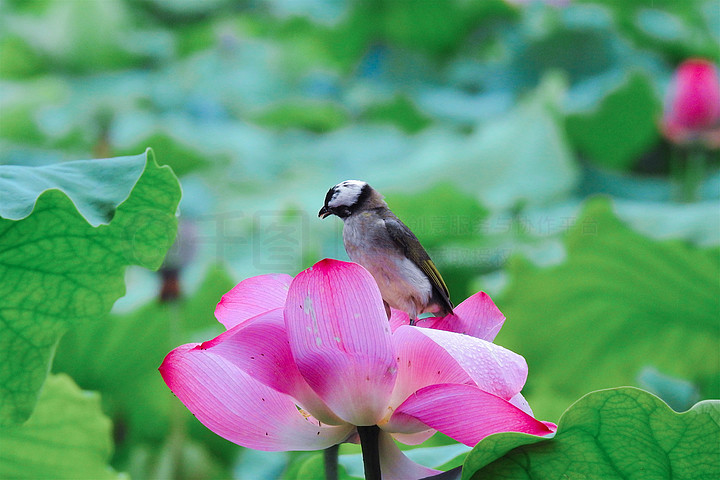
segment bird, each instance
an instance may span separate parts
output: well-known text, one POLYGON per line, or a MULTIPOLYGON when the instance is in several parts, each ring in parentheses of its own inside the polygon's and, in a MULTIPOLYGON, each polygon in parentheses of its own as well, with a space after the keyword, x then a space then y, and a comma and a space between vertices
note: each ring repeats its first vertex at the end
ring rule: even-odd
POLYGON ((343 220, 343 238, 345 249, 351 261, 359 264, 369 271, 377 283, 389 318, 391 313, 390 307, 407 312, 411 325, 415 325, 419 314, 428 313, 443 316, 454 313, 447 286, 431 258, 415 235, 389 208, 383 196, 366 182, 359 180, 346 180, 329 189, 318 215, 322 219, 333 214, 343 220))

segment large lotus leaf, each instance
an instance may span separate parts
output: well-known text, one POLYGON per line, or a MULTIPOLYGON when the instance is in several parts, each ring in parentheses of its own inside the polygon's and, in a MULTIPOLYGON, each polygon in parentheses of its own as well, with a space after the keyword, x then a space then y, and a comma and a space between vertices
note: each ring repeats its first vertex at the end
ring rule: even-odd
POLYGON ((0 424, 23 422, 30 415, 49 368, 56 344, 66 330, 83 322, 101 319, 125 291, 124 270, 127 265, 138 265, 154 269, 158 268, 175 235, 177 224, 175 213, 180 197, 179 185, 172 171, 166 167, 159 167, 149 149, 145 154, 114 159, 72 162, 46 167, 0 166, 0 325, 0 424))
POLYGON ((604 98, 590 111, 568 116, 566 120, 567 131, 571 140, 579 151, 596 164, 612 168, 625 169, 632 167, 639 157, 659 139, 657 120, 661 111, 661 103, 654 90, 651 82, 644 74, 636 72, 628 77, 624 83, 604 98))
POLYGON ((685 413, 676 413, 655 396, 636 388, 624 387, 590 393, 575 403, 563 414, 554 437, 545 439, 517 433, 503 433, 490 436, 480 442, 468 456, 463 471, 463 479, 485 479, 577 478, 613 480, 618 479, 665 479, 710 480, 720 477, 720 457, 718 450, 720 443, 720 403, 716 400, 699 403, 685 413))
POLYGON ((588 391, 622 385, 638 385, 638 375, 647 367, 653 367, 663 374, 688 380, 698 386, 702 398, 717 398, 720 394, 720 288, 720 250, 716 247, 703 249, 678 241, 656 241, 635 232, 617 220, 607 199, 592 199, 564 238, 568 256, 563 263, 543 269, 519 258, 511 260, 509 285, 503 295, 497 299, 499 306, 508 319, 499 335, 498 343, 522 354, 528 361, 530 371, 525 392, 540 418, 555 419, 571 401, 588 391))
POLYGON ((700 202, 670 204, 666 202, 630 201, 622 201, 616 200, 616 206, 618 217, 630 225, 633 229, 650 237, 658 239, 681 239, 695 245, 707 247, 720 245, 720 212, 716 199, 700 202))
POLYGON ((21 426, 13 426, 0 429, 0 477, 5 478, 34 480, 39 479, 91 479, 101 480, 127 478, 112 470, 108 463, 112 453, 112 424, 102 411, 98 394, 81 391, 67 375, 51 375, 47 380, 38 400, 37 407, 28 421, 21 426))

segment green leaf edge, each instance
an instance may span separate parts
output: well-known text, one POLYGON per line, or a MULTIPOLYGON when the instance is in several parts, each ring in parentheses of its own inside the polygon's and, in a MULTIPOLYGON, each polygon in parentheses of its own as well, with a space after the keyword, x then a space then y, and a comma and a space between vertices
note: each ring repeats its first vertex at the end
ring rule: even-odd
POLYGON ((550 442, 558 435, 562 435, 568 427, 567 418, 571 410, 582 407, 587 400, 597 395, 608 394, 612 392, 628 393, 635 398, 639 396, 645 396, 655 404, 655 410, 663 409, 670 414, 679 417, 697 414, 707 410, 716 412, 717 417, 715 421, 720 425, 720 400, 713 399, 700 401, 684 412, 676 412, 661 399, 655 395, 639 388, 628 386, 624 386, 593 391, 586 394, 569 406, 562 415, 558 423, 557 431, 553 434, 543 437, 515 432, 503 432, 490 435, 479 442, 468 455, 462 470, 461 480, 470 480, 483 468, 517 448, 543 442, 550 442), (486 450, 496 448, 498 444, 502 444, 499 449, 500 455, 496 455, 486 450))
MULTIPOLYGON (((156 160, 153 148, 147 147, 144 152, 136 155, 128 155, 99 159, 94 159, 78 160, 65 163, 44 166, 49 167, 61 168, 67 165, 88 162, 101 162, 105 160, 131 159, 137 157, 145 156, 145 164, 138 172, 137 176, 125 195, 117 200, 112 206, 113 209, 117 209, 121 205, 126 202, 134 190, 143 175, 147 170, 150 162, 160 170, 169 169, 177 181, 177 178, 171 168, 166 165, 160 166, 156 160)), ((73 196, 59 187, 50 187, 39 191, 32 202, 31 208, 24 208, 24 213, 17 215, 13 215, 6 212, 0 215, 0 219, 4 219, 12 221, 21 221, 31 216, 35 211, 37 207, 45 195, 51 195, 51 192, 56 191, 68 198, 81 216, 93 227, 97 227, 101 225, 108 225, 112 220, 112 218, 102 222, 94 222, 79 208, 73 196)), ((24 166, 7 165, 7 167, 19 167, 25 169, 45 168, 43 166, 31 167, 24 166)))

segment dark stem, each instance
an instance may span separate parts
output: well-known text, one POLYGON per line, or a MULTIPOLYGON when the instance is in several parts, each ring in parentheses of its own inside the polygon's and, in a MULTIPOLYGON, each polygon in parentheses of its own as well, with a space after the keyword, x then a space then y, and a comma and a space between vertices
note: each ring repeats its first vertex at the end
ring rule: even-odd
POLYGON ((358 426, 357 428, 360 439, 365 475, 365 480, 381 480, 381 473, 379 453, 379 436, 380 430, 378 426, 375 425, 371 426, 358 426))
POLYGON ((684 189, 686 202, 694 202, 700 200, 700 191, 705 175, 706 162, 707 160, 705 152, 700 147, 695 147, 690 150, 687 155, 687 162, 685 176, 685 185, 684 189))
POLYGON ((705 170, 707 161, 706 152, 696 145, 690 148, 679 150, 675 149, 671 158, 672 162, 671 177, 673 180, 673 200, 683 203, 690 203, 698 201, 700 198, 699 191, 705 176, 705 170))
POLYGON ((338 480, 338 461, 339 443, 324 450, 324 456, 325 478, 327 480, 338 480))

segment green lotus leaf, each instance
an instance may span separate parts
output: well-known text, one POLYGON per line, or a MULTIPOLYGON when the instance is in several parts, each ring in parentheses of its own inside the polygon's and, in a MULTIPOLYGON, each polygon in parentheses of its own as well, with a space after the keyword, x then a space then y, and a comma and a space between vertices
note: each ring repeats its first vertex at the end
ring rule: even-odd
POLYGON ((0 429, 0 477, 5 478, 34 480, 39 479, 87 479, 104 480, 128 478, 112 470, 108 463, 113 450, 112 437, 112 424, 102 411, 100 404, 100 397, 97 393, 81 391, 67 375, 51 375, 46 381, 35 410, 29 420, 21 426, 13 426, 0 429))
POLYGON ((593 392, 580 399, 563 414, 554 438, 544 438, 516 433, 504 433, 492 435, 481 441, 468 456, 463 469, 463 479, 511 479, 516 480, 536 478, 633 479, 677 479, 708 480, 720 477, 720 400, 700 402, 687 412, 677 414, 658 398, 645 391, 628 387, 593 392))
POLYGON ((661 113, 662 106, 650 80, 643 74, 636 72, 629 76, 623 84, 600 101, 591 112, 585 112, 572 115, 565 119, 569 136, 578 149, 595 163, 607 167, 621 169, 628 169, 633 166, 637 159, 659 140, 657 121, 661 113))
POLYGON ((29 417, 50 366, 56 345, 64 332, 87 321, 99 320, 107 314, 115 301, 125 293, 124 272, 126 265, 138 265, 153 269, 158 268, 175 237, 177 222, 175 214, 180 197, 179 185, 170 167, 159 167, 149 149, 142 155, 112 159, 72 162, 45 167, 0 166, 0 322, 0 425, 23 422, 29 417))
POLYGON ((509 286, 496 302, 508 319, 497 338, 498 343, 522 354, 528 361, 529 377, 524 391, 539 418, 556 420, 564 408, 585 392, 622 385, 640 386, 639 375, 650 366, 666 376, 688 380, 698 387, 701 398, 720 398, 720 325, 718 314, 720 307, 720 248, 698 248, 682 241, 656 241, 634 231, 617 219, 608 200, 597 198, 589 201, 564 240, 568 256, 563 263, 543 269, 521 258, 511 258, 509 269, 509 286))

